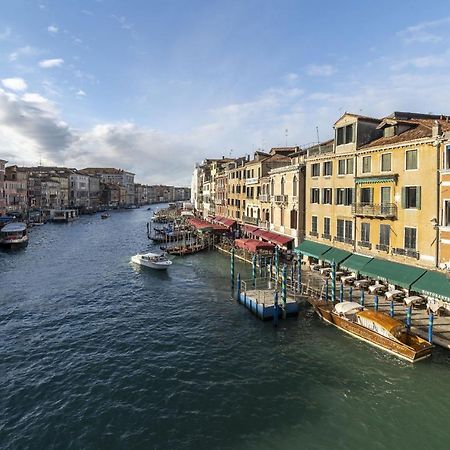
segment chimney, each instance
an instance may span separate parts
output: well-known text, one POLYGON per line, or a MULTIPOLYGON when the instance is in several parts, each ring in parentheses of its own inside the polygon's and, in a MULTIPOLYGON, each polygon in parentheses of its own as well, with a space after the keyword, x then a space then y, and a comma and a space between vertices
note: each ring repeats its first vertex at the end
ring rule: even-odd
POLYGON ((435 120, 434 124, 432 128, 432 137, 436 137, 441 135, 442 133, 441 125, 438 120, 435 120))

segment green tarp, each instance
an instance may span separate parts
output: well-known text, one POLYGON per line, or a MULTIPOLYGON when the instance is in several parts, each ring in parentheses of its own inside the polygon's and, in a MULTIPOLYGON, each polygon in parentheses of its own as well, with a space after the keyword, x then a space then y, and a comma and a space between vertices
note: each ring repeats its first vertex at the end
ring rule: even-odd
POLYGON ((299 246, 295 248, 295 252, 304 254, 304 255, 312 257, 319 259, 323 259, 320 257, 331 248, 330 246, 323 244, 307 240, 306 240, 299 245, 299 246))
POLYGON ((420 268, 384 260, 374 258, 360 269, 360 274, 379 279, 404 288, 410 289, 411 285, 427 271, 420 268))
POLYGON ((351 256, 340 264, 340 267, 344 269, 353 271, 357 273, 359 273, 361 269, 373 259, 372 257, 363 256, 363 255, 352 254, 351 256))
POLYGON ((450 302, 450 278, 443 274, 436 272, 432 271, 428 271, 416 281, 412 284, 411 289, 416 292, 440 299, 445 301, 450 302))
POLYGON ((327 251, 327 252, 322 255, 322 259, 327 262, 332 263, 333 261, 337 264, 341 264, 341 263, 352 255, 353 254, 349 252, 338 248, 332 247, 327 251))

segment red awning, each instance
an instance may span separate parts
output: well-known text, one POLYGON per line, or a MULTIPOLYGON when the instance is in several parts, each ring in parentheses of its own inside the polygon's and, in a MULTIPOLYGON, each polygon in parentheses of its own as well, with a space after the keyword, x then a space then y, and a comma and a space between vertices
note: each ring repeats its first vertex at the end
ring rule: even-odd
POLYGON ((235 225, 236 223, 236 221, 232 219, 222 218, 222 220, 220 220, 220 223, 229 228, 235 225))
POLYGON ((277 245, 284 246, 290 242, 294 240, 292 239, 294 238, 282 235, 281 235, 277 233, 266 231, 261 237, 266 240, 272 243, 277 245))
POLYGON ((250 225, 244 225, 243 228, 243 232, 251 234, 254 234, 255 231, 260 229, 258 227, 250 225))
POLYGON ((229 230, 227 228, 223 226, 218 224, 214 224, 202 219, 196 218, 188 218, 187 220, 191 225, 197 229, 207 229, 207 228, 211 229, 215 232, 225 232, 229 230))
POLYGON ((274 244, 253 239, 236 239, 235 242, 236 247, 244 249, 250 251, 251 253, 255 253, 260 250, 264 250, 273 251, 274 245, 274 244))
POLYGON ((259 237, 263 237, 266 232, 267 234, 267 231, 261 229, 255 228, 257 229, 252 232, 253 235, 259 237))

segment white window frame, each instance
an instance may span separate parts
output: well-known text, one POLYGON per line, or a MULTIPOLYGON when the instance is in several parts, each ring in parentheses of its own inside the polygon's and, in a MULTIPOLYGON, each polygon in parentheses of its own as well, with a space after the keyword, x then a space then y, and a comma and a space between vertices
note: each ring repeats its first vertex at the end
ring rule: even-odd
MULTIPOLYGON (((392 152, 385 152, 387 153, 382 153, 380 156, 380 172, 384 173, 391 172, 392 172, 392 152), (388 170, 383 170, 382 162, 384 154, 385 155, 391 155, 390 165, 390 169, 388 170)), ((406 159, 406 156, 405 157, 406 159)), ((405 163, 406 165, 406 162, 405 163)))
POLYGON ((368 174, 372 173, 372 159, 371 155, 363 155, 362 158, 361 163, 362 161, 361 168, 361 173, 364 174, 368 174), (370 164, 370 170, 366 172, 365 170, 364 172, 364 160, 367 158, 369 158, 370 164))
POLYGON ((403 248, 406 250, 418 251, 419 237, 418 228, 413 226, 404 226, 403 229, 403 248), (406 228, 413 229, 415 229, 415 236, 416 240, 415 244, 416 244, 415 248, 411 249, 412 248, 406 248, 406 228))
POLYGON ((409 149, 405 150, 404 157, 404 170, 410 172, 416 171, 419 170, 420 166, 419 156, 419 152, 418 148, 412 148, 414 149, 409 149), (410 151, 416 151, 417 153, 417 168, 415 169, 407 169, 406 164, 407 166, 407 156, 406 156, 408 152, 412 152, 410 151))

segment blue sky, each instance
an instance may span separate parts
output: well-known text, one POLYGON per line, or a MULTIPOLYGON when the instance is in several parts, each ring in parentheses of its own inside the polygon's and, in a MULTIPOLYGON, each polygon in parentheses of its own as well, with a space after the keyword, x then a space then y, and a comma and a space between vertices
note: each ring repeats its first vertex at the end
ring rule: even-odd
POLYGON ((345 110, 378 117, 400 110, 450 114, 450 46, 450 6, 447 1, 417 2, 305 1, 236 1, 0 0, 0 157, 19 164, 52 163, 80 167, 94 165, 120 166, 135 171, 139 181, 188 184, 194 162, 209 156, 238 155, 285 144, 287 128, 289 145, 302 145, 316 140, 316 125, 322 140, 332 136, 332 124, 345 110))

